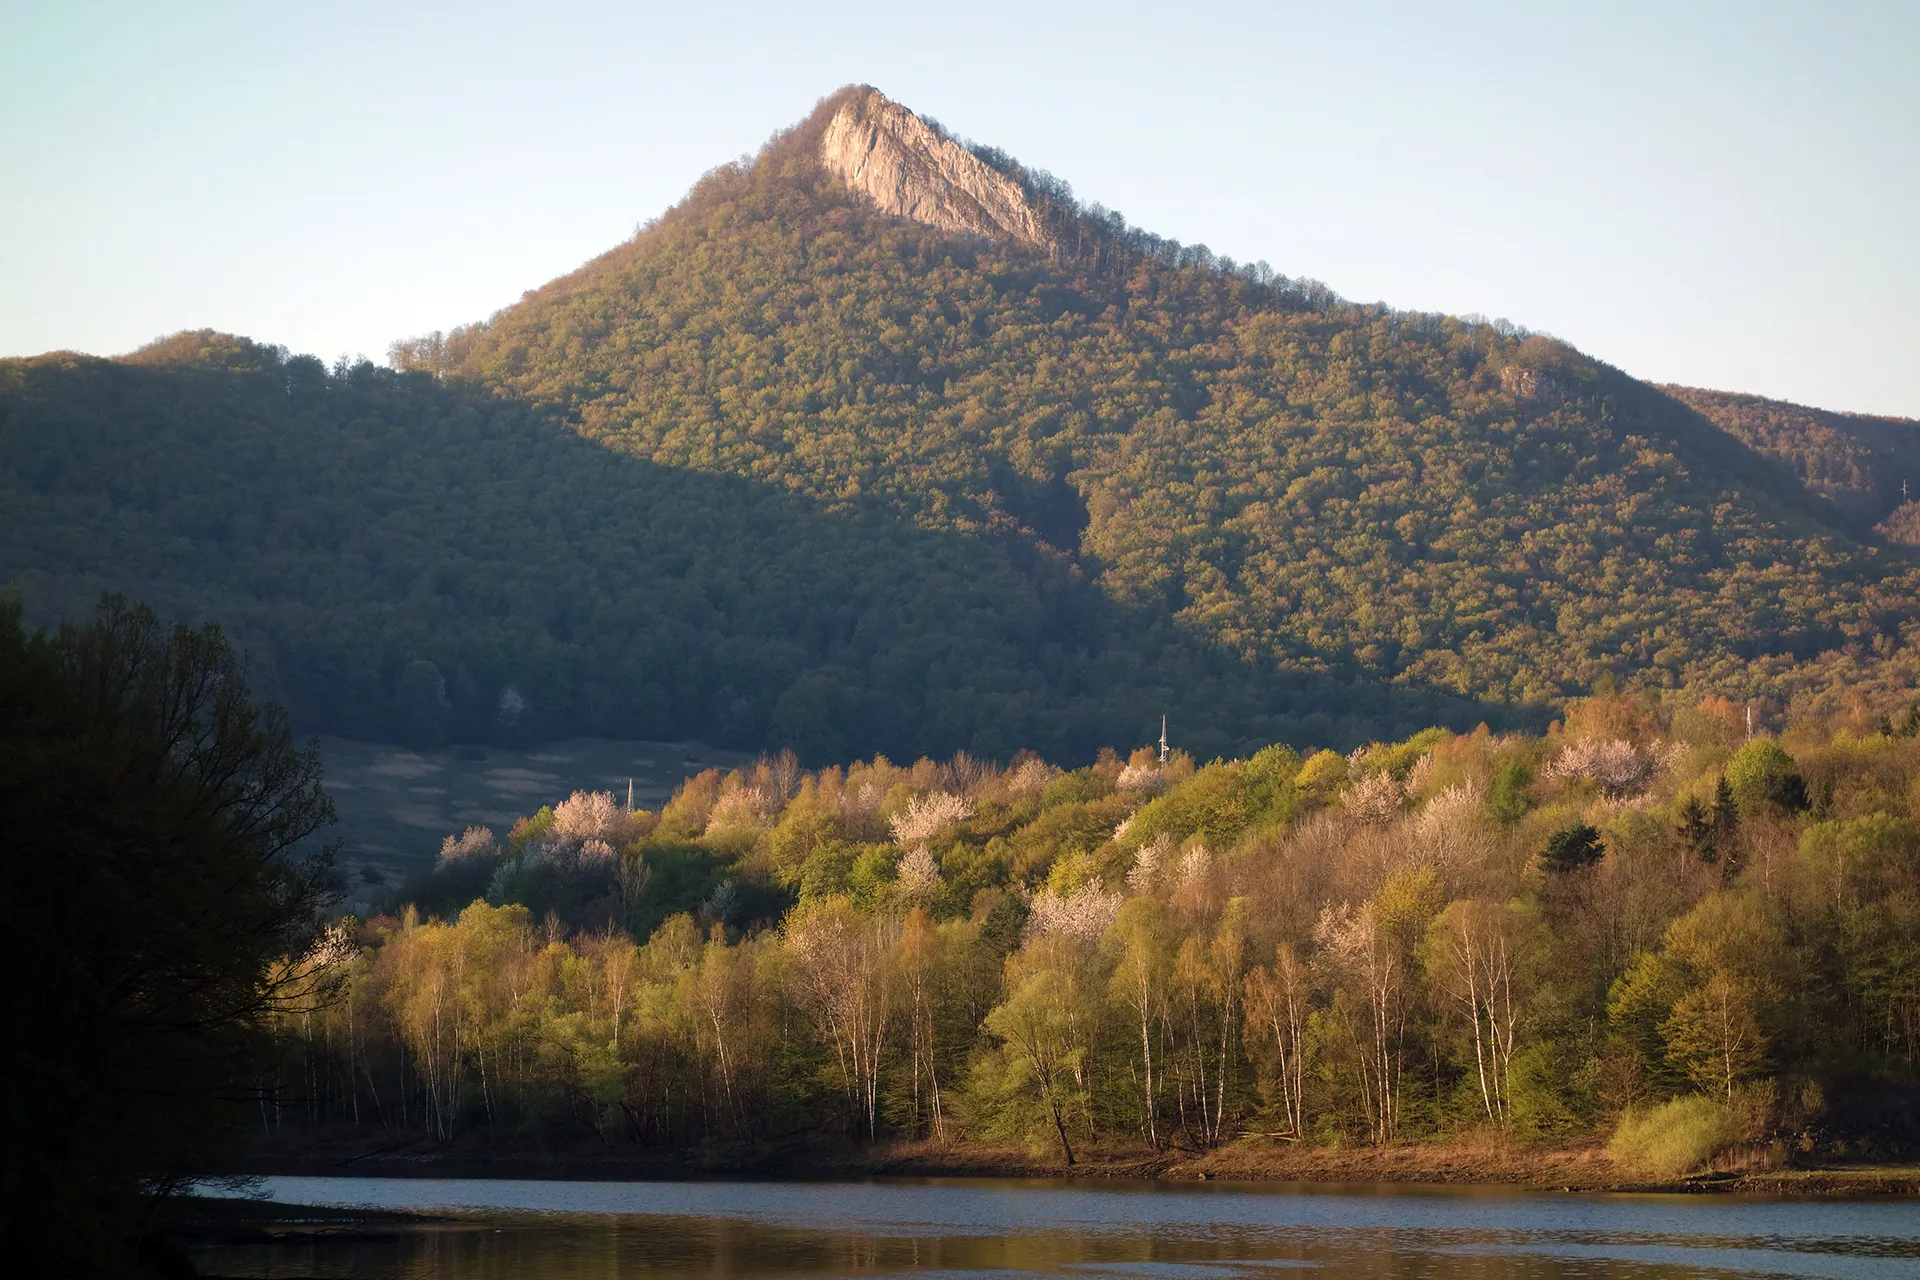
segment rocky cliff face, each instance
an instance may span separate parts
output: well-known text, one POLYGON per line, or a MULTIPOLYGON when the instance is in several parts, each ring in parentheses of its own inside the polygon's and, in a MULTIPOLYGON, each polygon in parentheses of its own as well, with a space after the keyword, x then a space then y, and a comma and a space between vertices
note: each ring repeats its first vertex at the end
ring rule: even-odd
POLYGON ((1047 246, 1051 242, 1018 185, 878 91, 866 89, 849 98, 830 121, 822 137, 820 159, 826 167, 886 212, 947 230, 1047 246))

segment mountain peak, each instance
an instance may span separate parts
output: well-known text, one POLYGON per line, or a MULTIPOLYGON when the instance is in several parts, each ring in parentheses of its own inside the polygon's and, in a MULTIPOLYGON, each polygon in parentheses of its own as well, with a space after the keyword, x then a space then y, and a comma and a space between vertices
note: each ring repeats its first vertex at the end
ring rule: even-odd
POLYGON ((946 230, 1048 247, 1052 241, 1020 184, 1003 174, 944 133, 876 89, 861 86, 846 97, 820 137, 821 164, 885 212, 946 230))

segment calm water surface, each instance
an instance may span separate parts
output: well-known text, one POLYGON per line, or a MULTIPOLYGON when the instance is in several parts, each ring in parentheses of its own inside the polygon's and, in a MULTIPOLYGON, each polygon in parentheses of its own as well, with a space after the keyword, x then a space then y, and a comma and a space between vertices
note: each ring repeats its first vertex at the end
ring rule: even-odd
POLYGON ((229 1277, 424 1280, 448 1277, 617 1280, 622 1277, 790 1277, 906 1274, 985 1280, 1034 1276, 1168 1280, 1255 1280, 1259 1277, 1661 1278, 1695 1276, 1920 1277, 1920 1206, 1910 1201, 1839 1202, 1679 1196, 1562 1196, 1495 1190, 1220 1185, 1086 1184, 985 1180, 887 1180, 858 1183, 697 1182, 649 1183, 271 1177, 264 1192, 282 1202, 460 1212, 455 1222, 347 1233, 294 1229, 273 1243, 205 1249, 194 1259, 204 1275, 229 1277))

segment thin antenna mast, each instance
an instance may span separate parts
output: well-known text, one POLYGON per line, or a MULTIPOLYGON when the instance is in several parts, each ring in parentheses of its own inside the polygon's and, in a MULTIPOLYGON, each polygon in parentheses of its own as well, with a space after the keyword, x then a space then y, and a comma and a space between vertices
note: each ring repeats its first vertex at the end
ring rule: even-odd
POLYGON ((632 813, 633 807, 633 779, 630 775, 629 782, 627 800, 627 810, 632 813))
POLYGON ((1159 759, 1162 766, 1167 765, 1169 758, 1169 748, 1167 736, 1167 717, 1163 713, 1162 722, 1162 729, 1159 746, 1159 759))

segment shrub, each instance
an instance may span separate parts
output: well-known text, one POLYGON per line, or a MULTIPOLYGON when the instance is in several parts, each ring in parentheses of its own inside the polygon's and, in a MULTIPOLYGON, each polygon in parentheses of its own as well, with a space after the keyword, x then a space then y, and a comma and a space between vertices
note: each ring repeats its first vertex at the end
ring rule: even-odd
POLYGON ((1673 1100, 1649 1112, 1631 1112, 1623 1116, 1608 1147, 1608 1155, 1619 1165, 1649 1176, 1668 1178, 1679 1177, 1701 1167, 1719 1151, 1732 1145, 1740 1136, 1739 1119, 1727 1105, 1703 1097, 1691 1096, 1673 1100))
POLYGON ((1508 1087, 1513 1125, 1516 1131, 1526 1136, 1542 1138, 1567 1135, 1581 1128, 1583 1123, 1575 1093, 1574 1074, 1552 1044, 1537 1042, 1516 1054, 1508 1070, 1508 1087))

